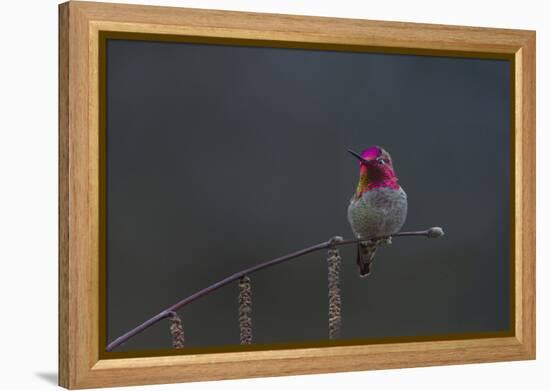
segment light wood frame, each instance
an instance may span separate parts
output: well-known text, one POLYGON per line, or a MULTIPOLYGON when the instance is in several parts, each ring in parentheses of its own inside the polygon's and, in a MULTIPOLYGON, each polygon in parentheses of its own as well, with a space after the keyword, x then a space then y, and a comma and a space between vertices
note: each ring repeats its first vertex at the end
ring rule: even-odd
POLYGON ((68 388, 83 388, 315 373, 529 359, 535 359, 535 33, 531 31, 281 15, 82 2, 70 2, 59 5, 59 331, 59 384, 68 388), (513 182, 513 288, 515 324, 512 336, 503 337, 309 348, 137 358, 101 359, 99 351, 99 193, 100 155, 99 144, 98 37, 100 31, 146 33, 316 44, 355 46, 415 53, 440 52, 455 55, 462 53, 482 57, 505 54, 513 60, 513 138, 514 150, 512 166, 513 182))

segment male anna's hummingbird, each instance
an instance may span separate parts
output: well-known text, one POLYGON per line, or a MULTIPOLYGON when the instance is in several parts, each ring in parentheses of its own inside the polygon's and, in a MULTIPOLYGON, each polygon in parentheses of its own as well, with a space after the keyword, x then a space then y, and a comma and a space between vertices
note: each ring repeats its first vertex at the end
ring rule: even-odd
POLYGON ((348 207, 348 219, 354 233, 358 239, 366 239, 358 244, 357 262, 361 278, 367 276, 378 245, 389 242, 391 235, 397 233, 404 224, 407 213, 407 196, 403 189, 397 184, 397 180, 390 155, 382 148, 378 146, 371 146, 359 154, 353 151, 347 150, 360 161, 359 181, 355 192, 348 207), (384 239, 370 240, 374 238, 382 238, 384 239))

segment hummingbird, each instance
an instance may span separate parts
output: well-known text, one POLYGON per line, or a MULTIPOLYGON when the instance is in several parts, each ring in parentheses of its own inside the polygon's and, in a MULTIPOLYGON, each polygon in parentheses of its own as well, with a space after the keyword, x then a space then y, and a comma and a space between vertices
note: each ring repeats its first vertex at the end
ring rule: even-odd
POLYGON ((391 235, 397 233, 404 224, 407 213, 407 195, 398 183, 391 157, 388 152, 378 146, 371 146, 359 153, 349 150, 347 151, 359 160, 359 180, 356 190, 351 199, 347 211, 349 223, 354 234, 358 239, 365 239, 358 242, 357 257, 357 263, 361 277, 366 277, 369 273, 378 245, 391 243, 391 235))

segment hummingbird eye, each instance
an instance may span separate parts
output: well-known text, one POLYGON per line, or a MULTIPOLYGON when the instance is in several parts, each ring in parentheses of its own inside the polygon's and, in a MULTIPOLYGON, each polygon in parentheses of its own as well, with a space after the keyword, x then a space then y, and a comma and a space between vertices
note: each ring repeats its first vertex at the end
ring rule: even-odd
POLYGON ((386 160, 382 158, 378 158, 380 159, 377 159, 377 163, 381 165, 386 164, 386 160))

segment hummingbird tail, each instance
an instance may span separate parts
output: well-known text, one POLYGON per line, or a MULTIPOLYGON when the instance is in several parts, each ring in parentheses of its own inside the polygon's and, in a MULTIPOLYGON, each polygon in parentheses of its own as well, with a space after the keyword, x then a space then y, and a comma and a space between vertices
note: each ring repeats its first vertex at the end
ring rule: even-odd
POLYGON ((358 242, 357 257, 357 264, 359 269, 359 273, 360 277, 367 277, 370 273, 370 266, 374 259, 378 244, 378 241, 367 241, 365 242, 358 242))

